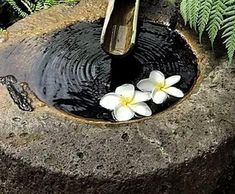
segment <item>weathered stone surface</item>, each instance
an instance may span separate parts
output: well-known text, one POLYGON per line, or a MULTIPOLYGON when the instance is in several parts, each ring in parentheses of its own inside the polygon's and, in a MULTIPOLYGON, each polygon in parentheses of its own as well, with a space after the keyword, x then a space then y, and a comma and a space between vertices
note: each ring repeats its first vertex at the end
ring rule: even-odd
MULTIPOLYGON (((44 104, 31 94, 32 104, 35 109, 33 112, 23 112, 14 104, 5 86, 0 86, 0 193, 6 193, 90 193, 141 194, 170 193, 174 194, 181 193, 210 193, 215 187, 217 180, 231 161, 235 147, 235 107, 234 102, 235 90, 234 73, 226 65, 225 59, 215 59, 212 52, 197 43, 197 37, 192 36, 189 31, 179 28, 180 32, 184 35, 194 50, 199 60, 200 75, 196 84, 190 94, 173 107, 148 119, 127 123, 114 124, 90 121, 66 115, 44 104)), ((49 33, 77 21, 98 19, 104 15, 106 3, 102 1, 84 0, 76 7, 56 6, 51 9, 39 12, 17 23, 8 29, 9 33, 9 40, 0 45, 0 77, 9 74, 14 74, 19 81, 27 81, 27 74, 30 68, 30 59, 39 56, 40 49, 47 40, 42 38, 44 33, 49 33), (3 68, 3 63, 8 64, 8 68, 3 68)))

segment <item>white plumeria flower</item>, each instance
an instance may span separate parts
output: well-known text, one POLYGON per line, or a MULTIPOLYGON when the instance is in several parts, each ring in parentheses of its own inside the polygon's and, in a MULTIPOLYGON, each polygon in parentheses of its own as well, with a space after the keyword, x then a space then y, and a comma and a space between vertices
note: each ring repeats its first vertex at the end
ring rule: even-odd
POLYGON ((169 77, 165 79, 165 77, 163 73, 159 71, 152 71, 150 74, 149 78, 145 79, 142 80, 138 82, 137 87, 142 91, 147 92, 151 92, 151 97, 154 102, 154 103, 159 104, 163 103, 166 100, 169 94, 170 95, 176 97, 181 98, 184 96, 183 92, 175 87, 172 87, 172 86, 180 81, 181 77, 180 75, 176 75, 169 77))
POLYGON ((113 110, 113 117, 118 121, 127 121, 131 119, 135 116, 135 112, 136 113, 143 116, 148 116, 152 115, 152 111, 144 101, 147 101, 151 99, 149 93, 144 93, 140 91, 135 91, 134 85, 130 84, 125 84, 116 88, 115 92, 112 92, 107 94, 102 97, 100 101, 100 105, 105 108, 111 110, 113 110))

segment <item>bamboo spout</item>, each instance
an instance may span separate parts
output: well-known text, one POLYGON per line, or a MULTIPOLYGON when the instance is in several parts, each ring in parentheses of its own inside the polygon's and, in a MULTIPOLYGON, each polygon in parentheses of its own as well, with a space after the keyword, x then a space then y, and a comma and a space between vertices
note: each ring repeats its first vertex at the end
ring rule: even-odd
POLYGON ((128 54, 134 46, 136 38, 137 25, 139 8, 139 4, 140 0, 109 0, 109 2, 107 10, 103 28, 100 42, 103 50, 109 54, 119 56, 128 54))

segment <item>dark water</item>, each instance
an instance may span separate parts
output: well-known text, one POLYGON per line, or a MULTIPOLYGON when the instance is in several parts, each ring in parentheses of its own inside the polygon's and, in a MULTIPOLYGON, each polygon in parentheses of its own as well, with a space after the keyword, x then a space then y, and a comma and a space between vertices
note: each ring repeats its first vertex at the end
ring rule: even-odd
MULTIPOLYGON (((135 86, 140 79, 147 78, 152 70, 161 70, 167 77, 173 75, 181 75, 182 79, 176 86, 186 93, 190 90, 197 76, 197 68, 196 59, 192 52, 186 43, 177 32, 171 30, 166 27, 149 22, 140 22, 139 26, 137 43, 132 55, 122 59, 112 58, 103 51, 100 46, 99 41, 102 28, 102 22, 98 21, 93 23, 80 23, 70 26, 55 33, 47 45, 43 56, 33 68, 31 82, 31 87, 40 99, 61 110, 83 117, 110 120, 112 120, 111 112, 99 106, 99 101, 102 96, 109 92, 113 91, 118 86, 125 83, 133 83, 135 86)), ((175 103, 178 99, 170 97, 163 105, 156 105, 150 102, 148 103, 154 113, 160 112, 175 103)))

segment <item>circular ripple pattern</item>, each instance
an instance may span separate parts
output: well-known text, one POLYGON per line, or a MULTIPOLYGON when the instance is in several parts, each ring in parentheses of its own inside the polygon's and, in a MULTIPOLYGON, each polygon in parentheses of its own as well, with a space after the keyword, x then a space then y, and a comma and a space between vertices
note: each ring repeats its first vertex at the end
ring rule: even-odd
MULTIPOLYGON (((40 99, 59 109, 72 114, 88 118, 99 119, 112 120, 112 115, 109 111, 99 106, 99 101, 102 96, 109 92, 114 91, 117 86, 126 83, 131 83, 136 85, 139 80, 147 78, 152 70, 161 70, 167 77, 176 74, 183 76, 181 80, 176 86, 186 93, 190 90, 197 76, 197 69, 196 58, 185 41, 177 32, 151 22, 140 22, 139 25, 137 43, 132 55, 124 58, 113 58, 106 54, 101 48, 99 41, 102 28, 102 22, 98 21, 91 23, 80 23, 70 26, 55 33, 47 44, 42 57, 38 63, 33 66, 31 81, 31 87, 40 99)), ((164 104, 158 105, 148 102, 154 113, 160 112, 175 103, 178 99, 171 97, 164 104)))

